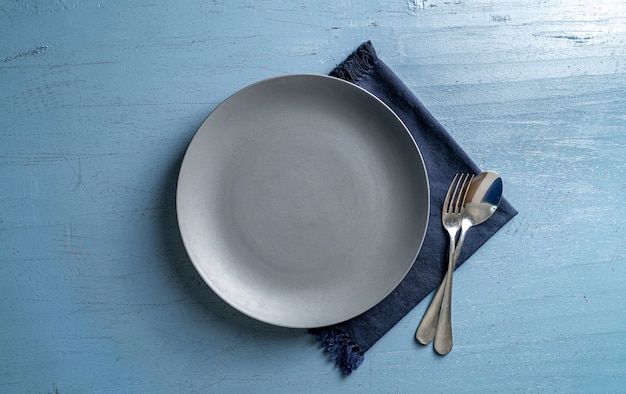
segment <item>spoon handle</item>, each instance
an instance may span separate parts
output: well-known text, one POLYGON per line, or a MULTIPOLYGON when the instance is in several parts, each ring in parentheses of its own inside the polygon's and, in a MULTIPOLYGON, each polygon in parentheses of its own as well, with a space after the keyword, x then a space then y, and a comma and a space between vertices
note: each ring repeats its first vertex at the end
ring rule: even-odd
POLYGON ((457 260, 467 232, 471 224, 464 220, 461 227, 461 232, 455 249, 451 248, 447 273, 444 279, 446 281, 441 308, 436 330, 434 342, 434 348, 436 352, 442 355, 446 355, 451 351, 453 344, 452 336, 451 317, 452 279, 457 260))

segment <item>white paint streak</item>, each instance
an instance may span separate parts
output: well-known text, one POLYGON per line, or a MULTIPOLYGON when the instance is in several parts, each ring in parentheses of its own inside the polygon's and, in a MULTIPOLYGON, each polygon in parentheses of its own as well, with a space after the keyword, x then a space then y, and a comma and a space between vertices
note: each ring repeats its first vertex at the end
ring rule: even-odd
POLYGON ((424 10, 425 6, 425 3, 429 0, 408 0, 407 4, 409 11, 411 14, 415 14, 420 11, 424 10))

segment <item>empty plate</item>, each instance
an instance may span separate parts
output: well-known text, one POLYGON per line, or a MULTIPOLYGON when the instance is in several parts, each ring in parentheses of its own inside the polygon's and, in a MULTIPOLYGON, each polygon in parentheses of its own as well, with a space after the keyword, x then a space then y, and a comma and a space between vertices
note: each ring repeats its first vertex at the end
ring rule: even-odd
POLYGON ((378 303, 398 285, 412 266, 424 239, 429 213, 429 192, 427 175, 420 152, 409 132, 394 112, 374 96, 356 85, 331 77, 319 75, 288 75, 258 82, 234 94, 215 109, 202 124, 190 143, 181 167, 177 189, 177 213, 183 242, 194 266, 212 290, 233 307, 254 318, 275 325, 290 327, 320 327, 340 322, 360 314, 378 303))

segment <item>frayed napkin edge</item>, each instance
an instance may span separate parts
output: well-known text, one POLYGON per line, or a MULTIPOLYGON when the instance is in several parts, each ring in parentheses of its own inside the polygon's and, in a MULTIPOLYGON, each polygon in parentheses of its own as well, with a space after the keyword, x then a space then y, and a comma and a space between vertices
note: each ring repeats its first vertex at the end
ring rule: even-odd
POLYGON ((363 363, 364 359, 364 354, 352 340, 348 334, 339 328, 334 328, 318 330, 312 329, 308 332, 314 334, 316 339, 324 349, 330 359, 334 360, 336 364, 341 370, 344 375, 349 375, 363 363))
POLYGON ((345 80, 352 83, 356 83, 371 69, 375 66, 378 61, 378 57, 370 40, 363 43, 340 64, 328 75, 345 80))

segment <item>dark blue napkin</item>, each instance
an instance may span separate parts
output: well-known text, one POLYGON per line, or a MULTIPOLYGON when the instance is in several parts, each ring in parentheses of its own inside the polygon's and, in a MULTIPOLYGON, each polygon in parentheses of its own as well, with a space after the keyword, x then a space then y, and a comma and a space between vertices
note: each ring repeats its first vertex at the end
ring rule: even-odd
MULTIPOLYGON (((413 136, 422 154, 426 166, 431 192, 431 207, 427 233, 420 252, 412 268, 405 278, 393 292, 376 306, 351 320, 328 327, 309 329, 344 373, 349 374, 362 364, 365 352, 422 300, 438 286, 444 276, 447 262, 448 236, 441 224, 441 209, 446 192, 455 174, 459 172, 480 173, 480 169, 404 84, 378 57, 370 41, 364 43, 342 63, 329 74, 358 85, 376 96, 391 108, 403 121, 413 136)), ((498 209, 492 218, 468 232, 458 263, 459 266, 518 212, 504 197, 498 209)), ((406 335, 415 335, 412 331, 406 335)))

